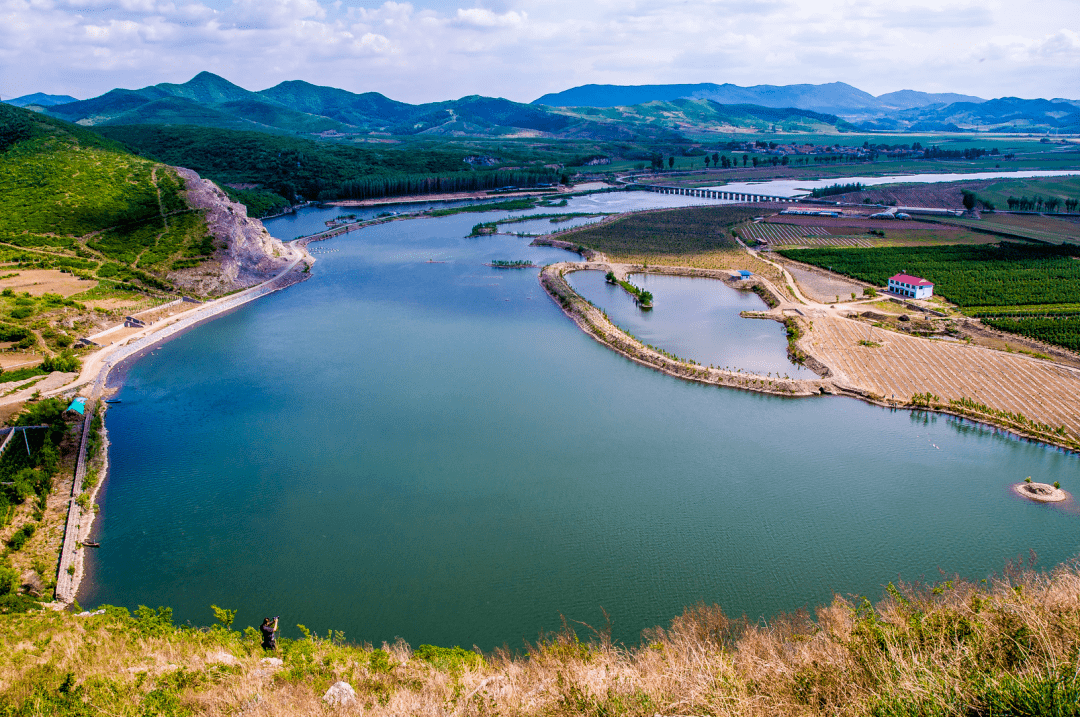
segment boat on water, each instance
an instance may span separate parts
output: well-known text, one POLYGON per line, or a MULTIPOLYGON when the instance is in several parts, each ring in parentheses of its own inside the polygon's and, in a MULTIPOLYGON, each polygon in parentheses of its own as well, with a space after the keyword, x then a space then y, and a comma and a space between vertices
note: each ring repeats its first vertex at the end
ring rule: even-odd
POLYGON ((103 401, 105 402, 103 403, 110 404, 117 404, 123 402, 119 399, 107 399, 103 401))
POLYGON ((100 547, 100 543, 98 542, 87 541, 82 543, 82 546, 85 547, 96 548, 100 547))

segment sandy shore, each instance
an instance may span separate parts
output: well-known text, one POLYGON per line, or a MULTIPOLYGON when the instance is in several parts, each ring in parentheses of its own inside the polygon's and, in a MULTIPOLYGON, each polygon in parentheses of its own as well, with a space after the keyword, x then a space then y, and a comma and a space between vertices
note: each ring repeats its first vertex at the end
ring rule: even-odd
POLYGON ((1034 482, 1021 482, 1013 485, 1013 490, 1019 495, 1027 499, 1038 502, 1045 502, 1049 503, 1065 501, 1069 498, 1069 494, 1065 491, 1050 484, 1034 482))

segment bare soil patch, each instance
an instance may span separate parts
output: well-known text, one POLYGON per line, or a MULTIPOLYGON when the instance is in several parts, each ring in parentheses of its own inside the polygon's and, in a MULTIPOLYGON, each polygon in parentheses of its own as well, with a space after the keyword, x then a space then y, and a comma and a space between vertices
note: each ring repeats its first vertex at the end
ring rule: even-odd
POLYGON ((10 353, 6 351, 0 354, 0 368, 6 370, 23 365, 31 365, 36 363, 40 363, 42 357, 37 354, 18 352, 14 352, 10 353))
POLYGON ((135 301, 114 298, 86 301, 85 305, 91 308, 100 308, 110 310, 118 310, 122 309, 141 310, 145 308, 145 302, 135 301))
POLYGON ((853 292, 860 298, 863 294, 863 290, 867 285, 843 278, 822 270, 785 259, 778 256, 770 257, 784 266, 793 277, 802 293, 813 300, 825 303, 836 301, 839 295, 839 301, 849 301, 853 292))
POLYGON ((27 292, 34 296, 39 296, 46 293, 53 293, 66 297, 89 290, 97 286, 97 281, 81 279, 70 274, 54 270, 33 269, 35 270, 18 270, 16 276, 0 280, 0 290, 9 288, 17 292, 27 292))

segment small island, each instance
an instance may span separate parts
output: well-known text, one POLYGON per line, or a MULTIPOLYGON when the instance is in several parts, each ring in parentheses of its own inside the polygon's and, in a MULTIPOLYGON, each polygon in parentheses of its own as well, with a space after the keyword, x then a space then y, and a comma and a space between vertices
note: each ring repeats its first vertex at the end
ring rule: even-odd
POLYGON ((530 260, 515 260, 511 261, 503 260, 493 260, 485 265, 494 268, 513 269, 534 268, 537 266, 530 260))
POLYGON ((652 293, 617 277, 613 271, 608 271, 605 277, 606 282, 610 284, 619 286, 632 296, 640 309, 648 311, 653 308, 653 297, 652 293))
POLYGON ((1013 490, 1019 495, 1028 499, 1039 502, 1058 502, 1066 500, 1070 495, 1060 488, 1060 484, 1056 482, 1053 485, 1044 483, 1032 482, 1030 477, 1023 482, 1014 485, 1013 490))

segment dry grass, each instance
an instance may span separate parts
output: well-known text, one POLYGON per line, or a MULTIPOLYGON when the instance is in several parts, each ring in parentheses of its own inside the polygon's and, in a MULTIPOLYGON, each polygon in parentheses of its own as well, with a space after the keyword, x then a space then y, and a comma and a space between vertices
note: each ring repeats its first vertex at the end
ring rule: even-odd
POLYGON ((266 665, 255 637, 222 628, 174 628, 163 614, 144 609, 135 619, 114 610, 103 616, 82 617, 52 612, 0 616, 0 713, 15 715, 151 714, 260 715, 643 715, 971 715, 1078 714, 1077 654, 1080 649, 1080 571, 1071 563, 1048 574, 1011 567, 990 582, 946 581, 938 585, 892 585, 879 605, 837 598, 814 615, 785 615, 766 625, 728 619, 717 606, 692 606, 667 627, 646 631, 640 646, 613 645, 602 630, 583 642, 569 628, 543 640, 520 657, 497 652, 481 660, 447 650, 417 654, 402 643, 376 650, 318 638, 281 642, 282 667, 266 665), (331 709, 321 701, 326 688, 341 679, 356 689, 357 702, 331 709))
POLYGON ((53 293, 68 297, 91 289, 98 285, 98 281, 81 279, 71 274, 49 269, 45 270, 39 269, 33 270, 22 269, 10 272, 16 275, 0 280, 0 289, 11 289, 17 292, 28 292, 35 297, 47 293, 53 293))

